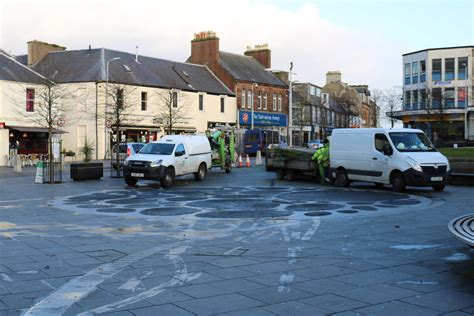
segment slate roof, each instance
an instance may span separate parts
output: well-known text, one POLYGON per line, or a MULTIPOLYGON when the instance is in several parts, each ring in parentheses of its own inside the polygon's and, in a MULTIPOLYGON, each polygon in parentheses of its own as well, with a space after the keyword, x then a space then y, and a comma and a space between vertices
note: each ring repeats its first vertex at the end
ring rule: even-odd
POLYGON ((139 55, 136 62, 134 54, 101 48, 93 49, 51 52, 32 68, 38 72, 58 83, 90 82, 106 82, 106 63, 113 58, 121 59, 109 62, 109 82, 114 83, 153 87, 178 89, 186 91, 206 92, 212 94, 235 95, 204 66, 200 65, 182 63, 139 55))
POLYGON ((24 65, 19 62, 12 56, 1 50, 0 51, 0 80, 41 84, 44 82, 44 78, 24 65))
POLYGON ((219 63, 234 79, 238 80, 278 86, 287 87, 287 85, 272 73, 268 71, 253 57, 225 52, 219 51, 219 63))

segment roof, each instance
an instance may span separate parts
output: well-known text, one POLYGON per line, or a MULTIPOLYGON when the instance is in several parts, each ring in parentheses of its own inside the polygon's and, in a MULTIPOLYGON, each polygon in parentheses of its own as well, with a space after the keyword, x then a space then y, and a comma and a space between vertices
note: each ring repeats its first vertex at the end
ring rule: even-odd
POLYGON ((19 55, 15 56, 15 59, 19 62, 24 65, 27 65, 28 61, 28 55, 26 54, 24 55, 19 55))
POLYGON ((66 51, 52 51, 34 66, 35 70, 54 81, 60 83, 89 82, 103 82, 107 81, 106 67, 109 63, 109 82, 121 84, 176 89, 187 91, 206 92, 211 94, 234 95, 206 66, 183 63, 143 56, 137 56, 129 53, 101 48, 93 49, 66 51), (112 61, 115 57, 120 59, 112 61))
POLYGON ((12 56, 1 50, 0 51, 0 80, 40 84, 44 83, 44 78, 24 65, 19 62, 12 56))
POLYGON ((288 86, 271 72, 266 70, 254 57, 230 53, 221 51, 219 54, 219 64, 236 80, 252 82, 276 86, 286 87, 288 86))
POLYGON ((427 51, 434 50, 438 50, 453 49, 457 49, 470 48, 474 49, 474 46, 455 46, 453 47, 447 47, 433 48, 429 48, 412 52, 403 54, 401 55, 404 56, 414 54, 427 51))
POLYGON ((357 129, 351 128, 338 128, 333 130, 333 132, 337 130, 337 133, 349 134, 358 133, 366 133, 377 132, 381 133, 388 132, 422 132, 422 131, 418 129, 404 128, 355 128, 357 129))

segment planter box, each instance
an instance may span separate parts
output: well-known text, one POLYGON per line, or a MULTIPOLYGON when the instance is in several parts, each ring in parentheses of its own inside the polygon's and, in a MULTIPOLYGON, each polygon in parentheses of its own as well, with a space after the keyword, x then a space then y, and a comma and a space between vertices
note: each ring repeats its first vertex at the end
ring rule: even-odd
POLYGON ((103 177, 103 163, 71 163, 70 166, 70 176, 74 181, 100 179, 103 177))

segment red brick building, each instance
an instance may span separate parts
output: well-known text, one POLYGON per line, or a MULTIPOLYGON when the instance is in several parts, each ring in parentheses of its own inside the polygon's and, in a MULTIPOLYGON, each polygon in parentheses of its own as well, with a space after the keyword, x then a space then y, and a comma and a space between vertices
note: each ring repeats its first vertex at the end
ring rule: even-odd
POLYGON ((254 47, 247 47, 247 51, 242 55, 220 51, 219 46, 219 39, 214 32, 202 32, 196 34, 191 42, 191 55, 187 61, 191 63, 206 65, 229 89, 235 92, 237 99, 237 125, 246 128, 251 128, 251 112, 253 103, 254 119, 254 128, 278 129, 282 135, 286 135, 286 128, 288 124, 288 86, 270 71, 266 69, 271 68, 271 51, 267 45, 258 45, 254 47))

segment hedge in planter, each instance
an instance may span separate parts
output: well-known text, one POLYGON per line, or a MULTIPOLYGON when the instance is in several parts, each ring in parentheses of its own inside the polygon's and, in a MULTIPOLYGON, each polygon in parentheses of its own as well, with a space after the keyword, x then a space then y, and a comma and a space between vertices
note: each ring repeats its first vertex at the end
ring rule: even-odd
POLYGON ((103 163, 90 163, 94 149, 94 144, 85 139, 84 145, 81 147, 80 151, 84 156, 84 163, 71 163, 70 168, 70 176, 74 181, 86 180, 101 179, 103 176, 103 163))

